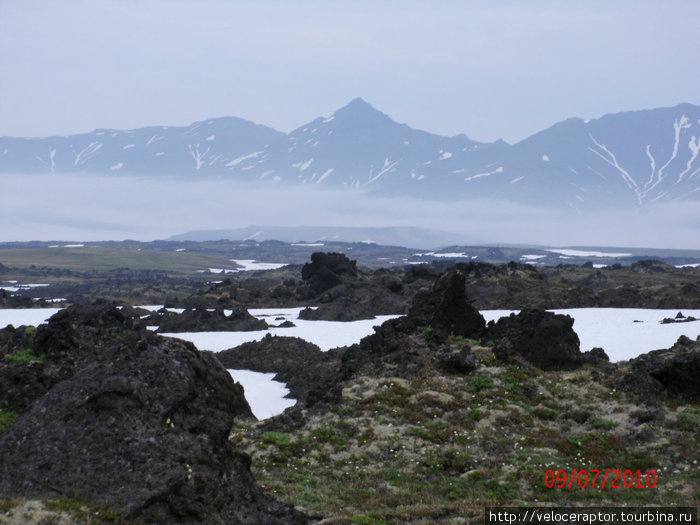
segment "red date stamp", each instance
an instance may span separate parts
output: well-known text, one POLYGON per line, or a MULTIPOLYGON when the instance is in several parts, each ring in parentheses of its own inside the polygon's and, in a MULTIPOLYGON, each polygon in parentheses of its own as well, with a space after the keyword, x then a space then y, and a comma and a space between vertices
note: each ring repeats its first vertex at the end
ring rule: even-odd
POLYGON ((610 489, 633 488, 641 489, 655 487, 657 480, 657 475, 654 470, 650 470, 643 474, 641 470, 626 470, 612 469, 608 468, 604 471, 597 469, 580 469, 573 468, 571 472, 562 469, 556 470, 547 470, 544 475, 544 483, 547 488, 557 488, 570 490, 577 487, 584 489, 589 487, 595 489, 605 490, 606 487, 610 489))

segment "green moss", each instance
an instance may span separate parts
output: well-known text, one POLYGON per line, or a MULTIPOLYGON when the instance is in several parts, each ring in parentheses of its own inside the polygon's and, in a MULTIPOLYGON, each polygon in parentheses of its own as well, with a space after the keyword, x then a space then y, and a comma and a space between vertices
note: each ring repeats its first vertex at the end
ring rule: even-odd
POLYGON ((291 434, 279 432, 272 431, 268 432, 264 432, 260 437, 261 441, 268 444, 273 444, 281 448, 288 446, 291 442, 292 438, 291 434))
POLYGON ((494 385, 494 381, 490 376, 484 375, 476 375, 471 378, 467 387, 467 390, 472 393, 477 393, 485 389, 492 388, 494 385))
POLYGON ((17 418, 17 414, 10 412, 0 411, 0 434, 4 433, 15 421, 17 418))
POLYGON ((679 429, 693 431, 693 430, 697 432, 700 428, 700 408, 686 407, 677 417, 676 425, 679 429))
POLYGON ((532 410, 532 414, 537 417, 541 419, 547 420, 551 420, 555 419, 557 414, 556 411, 543 407, 537 407, 532 410))
POLYGON ((3 359, 11 363, 20 363, 43 362, 45 359, 45 354, 37 357, 34 353, 32 349, 26 349, 24 350, 20 350, 13 353, 6 354, 3 359))
POLYGON ((446 441, 450 438, 449 424, 443 421, 426 423, 423 428, 418 427, 414 427, 411 431, 412 434, 422 439, 436 443, 441 443, 446 441))
POLYGON ((617 422, 606 420, 599 418, 595 417, 590 420, 590 424, 595 428, 600 429, 609 430, 617 426, 617 422))

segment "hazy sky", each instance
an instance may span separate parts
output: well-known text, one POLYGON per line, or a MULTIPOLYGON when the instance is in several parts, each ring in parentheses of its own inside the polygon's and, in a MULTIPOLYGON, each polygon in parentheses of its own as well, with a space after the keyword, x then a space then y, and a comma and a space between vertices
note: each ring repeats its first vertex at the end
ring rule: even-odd
POLYGON ((399 122, 446 136, 464 132, 475 140, 515 142, 567 117, 595 118, 611 112, 675 105, 681 102, 700 104, 700 4, 697 0, 501 1, 251 0, 111 0, 0 0, 0 135, 39 136, 85 132, 101 127, 126 129, 148 125, 183 125, 210 117, 234 115, 287 132, 319 116, 328 116, 358 95, 399 122))

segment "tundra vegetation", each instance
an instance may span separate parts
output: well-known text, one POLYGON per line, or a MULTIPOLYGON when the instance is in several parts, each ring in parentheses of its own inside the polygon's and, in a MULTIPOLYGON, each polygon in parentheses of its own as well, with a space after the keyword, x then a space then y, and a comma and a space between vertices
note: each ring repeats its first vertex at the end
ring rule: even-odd
MULTIPOLYGON (((157 523, 164 516, 182 523, 243 522, 232 495, 217 477, 221 468, 237 472, 237 489, 273 513, 255 515, 272 523, 312 523, 326 518, 353 523, 482 523, 484 507, 493 505, 618 506, 664 505, 697 506, 700 501, 700 399, 697 380, 700 343, 683 337, 670 349, 611 364, 602 352, 581 353, 569 318, 541 312, 542 308, 599 306, 699 308, 700 270, 647 261, 600 269, 579 266, 541 267, 520 264, 448 263, 387 269, 368 268, 337 254, 313 254, 312 262, 264 272, 227 274, 217 277, 169 267, 130 269, 68 267, 62 258, 42 266, 19 264, 22 254, 14 252, 12 262, 1 258, 0 280, 46 281, 71 307, 41 327, 10 327, 0 330, 0 443, 38 454, 50 454, 35 432, 56 439, 66 430, 78 432, 72 445, 99 455, 105 448, 89 436, 114 437, 114 464, 128 456, 153 458, 155 468, 148 489, 126 487, 141 503, 104 499, 94 489, 91 476, 104 482, 133 472, 96 473, 87 459, 79 467, 75 455, 64 454, 74 471, 52 472, 53 486, 23 492, 14 481, 52 470, 34 453, 12 474, 0 475, 0 523, 157 523), (217 322, 210 309, 319 305, 312 315, 322 319, 366 318, 381 313, 407 314, 386 323, 359 344, 324 353, 308 344, 280 336, 246 348, 249 368, 267 371, 274 363, 299 403, 278 416, 255 422, 238 388, 221 368, 244 358, 236 349, 215 355, 146 330, 148 312, 128 306, 146 302, 189 308, 181 319, 197 323, 217 322), (645 485, 654 472, 654 487, 636 487, 592 485, 593 472, 628 471, 645 485), (526 309, 509 320, 487 326, 473 307, 526 309), (547 471, 572 473, 587 471, 589 484, 547 487, 547 471), (84 490, 55 489, 63 478, 86 484, 84 490), (291 352, 286 360, 264 349, 281 344, 291 352), (49 407, 60 407, 66 413, 49 417, 49 407), (160 489, 159 472, 168 474, 160 489), (524 327, 536 321, 534 334, 524 327)), ((4 306, 46 295, 46 290, 30 289, 17 295, 3 294, 4 306)), ((123 262, 139 255, 135 245, 123 262)), ((151 476, 138 464, 132 470, 151 476)))

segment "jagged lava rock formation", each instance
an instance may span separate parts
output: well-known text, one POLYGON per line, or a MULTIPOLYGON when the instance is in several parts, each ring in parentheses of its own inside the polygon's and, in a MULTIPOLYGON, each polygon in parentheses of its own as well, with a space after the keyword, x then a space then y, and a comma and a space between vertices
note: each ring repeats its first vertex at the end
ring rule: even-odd
POLYGON ((517 314, 512 314, 489 324, 486 337, 495 342, 494 352, 497 357, 506 361, 515 356, 520 356, 530 363, 544 370, 563 370, 576 368, 587 362, 594 362, 598 360, 609 360, 603 349, 594 349, 583 354, 580 350, 580 342, 578 336, 573 329, 574 319, 567 315, 557 314, 537 309, 525 309, 517 314))
MULTIPOLYGON (((199 352, 192 344, 155 335, 107 303, 72 307, 53 316, 48 324, 38 328, 34 337, 34 353, 45 357, 30 363, 17 363, 11 371, 3 363, 2 387, 10 390, 9 400, 20 396, 26 376, 34 387, 25 395, 32 397, 7 431, 0 436, 0 499, 74 497, 121 512, 125 519, 146 523, 231 523, 306 524, 307 517, 267 496, 256 484, 250 472, 250 457, 236 450, 227 437, 234 421, 253 417, 240 385, 236 384, 212 354, 199 352)), ((3 341, 21 338, 15 328, 4 330, 3 341)))

